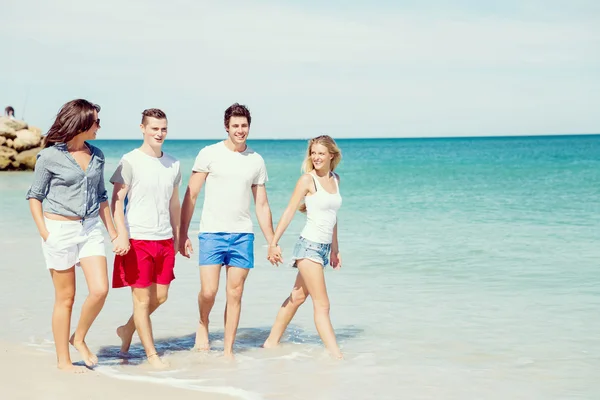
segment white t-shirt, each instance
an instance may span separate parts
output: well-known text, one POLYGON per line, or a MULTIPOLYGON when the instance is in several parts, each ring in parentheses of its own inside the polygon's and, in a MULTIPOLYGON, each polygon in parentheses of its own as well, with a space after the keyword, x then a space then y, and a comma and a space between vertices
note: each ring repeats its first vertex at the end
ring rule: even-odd
POLYGON ((136 148, 122 157, 114 174, 110 179, 110 183, 119 183, 130 186, 126 197, 125 214, 125 220, 130 239, 147 240, 161 240, 173 238, 173 234, 170 219, 170 201, 175 187, 181 184, 180 162, 171 156, 165 153, 159 158, 153 157, 136 148))
POLYGON ((263 158, 249 147, 243 152, 235 152, 227 148, 224 141, 204 147, 197 156, 192 171, 197 172, 208 172, 205 185, 205 196, 199 232, 253 233, 253 225, 250 214, 251 190, 252 185, 261 185, 266 183, 268 179, 266 167, 263 158))

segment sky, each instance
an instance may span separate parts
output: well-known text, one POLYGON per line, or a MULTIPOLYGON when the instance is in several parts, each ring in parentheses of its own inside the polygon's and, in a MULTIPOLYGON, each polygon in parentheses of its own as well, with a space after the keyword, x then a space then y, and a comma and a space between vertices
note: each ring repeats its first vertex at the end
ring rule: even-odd
POLYGON ((0 102, 15 107, 17 116, 47 131, 62 104, 74 98, 85 98, 102 106, 99 139, 138 138, 141 113, 145 108, 161 108, 168 114, 170 139, 210 139, 224 137, 223 112, 234 101, 247 105, 252 114, 251 138, 306 138, 327 133, 335 138, 368 137, 437 137, 600 133, 600 2, 596 0, 479 0, 293 1, 257 0, 249 1, 158 0, 2 0, 0 34, 3 44, 0 66, 0 102))

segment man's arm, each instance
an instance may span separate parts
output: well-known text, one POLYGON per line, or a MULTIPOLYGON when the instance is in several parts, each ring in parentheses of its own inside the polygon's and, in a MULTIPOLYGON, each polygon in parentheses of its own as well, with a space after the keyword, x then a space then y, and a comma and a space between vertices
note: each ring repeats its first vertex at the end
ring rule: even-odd
POLYGON ((252 191, 255 203, 257 219, 261 230, 268 244, 270 244, 273 238, 274 234, 272 223, 272 215, 268 201, 265 184, 256 184, 252 186, 252 191))
POLYGON ((188 184, 181 209, 180 229, 179 238, 179 252, 185 257, 189 258, 193 250, 191 243, 188 237, 188 233, 189 227, 194 211, 197 198, 209 172, 193 172, 188 184))
POLYGON ((115 254, 122 255, 127 253, 130 245, 128 233, 125 222, 124 207, 125 198, 129 190, 129 186, 121 183, 114 183, 114 187, 111 202, 112 216, 117 232, 117 236, 114 241, 115 254))
POLYGON ((181 219, 181 208, 179 200, 179 191, 177 186, 175 186, 171 197, 169 206, 170 216, 170 221, 172 229, 174 242, 174 247, 176 251, 179 249, 180 221, 181 219))

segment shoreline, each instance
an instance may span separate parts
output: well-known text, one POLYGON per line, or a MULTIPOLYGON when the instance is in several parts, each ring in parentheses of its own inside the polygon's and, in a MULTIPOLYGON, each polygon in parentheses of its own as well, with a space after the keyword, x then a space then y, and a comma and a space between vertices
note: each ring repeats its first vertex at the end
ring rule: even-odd
POLYGON ((184 400, 197 400, 199 396, 207 400, 227 400, 235 398, 230 396, 202 391, 175 387, 155 382, 113 378, 101 372, 91 370, 82 374, 75 374, 58 370, 55 365, 55 357, 54 353, 40 351, 22 344, 12 343, 2 339, 0 343, 0 351, 3 361, 0 367, 0 383, 2 398, 9 399, 26 399, 31 400, 55 398, 66 399, 81 399, 98 400, 110 398, 142 399, 147 400, 173 397, 184 400))

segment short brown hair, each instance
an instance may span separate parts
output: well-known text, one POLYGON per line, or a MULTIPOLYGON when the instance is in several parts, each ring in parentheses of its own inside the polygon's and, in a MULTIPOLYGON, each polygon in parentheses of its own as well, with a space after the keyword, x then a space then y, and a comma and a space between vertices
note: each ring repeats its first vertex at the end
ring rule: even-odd
POLYGON ((251 117, 250 112, 246 106, 238 104, 239 103, 235 103, 227 108, 224 115, 224 123, 226 128, 229 128, 229 122, 232 117, 246 117, 249 125, 251 124, 251 117))
POLYGON ((141 124, 143 125, 147 123, 147 118, 166 119, 167 119, 166 115, 162 110, 155 108, 150 108, 152 109, 147 109, 142 112, 142 116, 143 115, 141 124))

